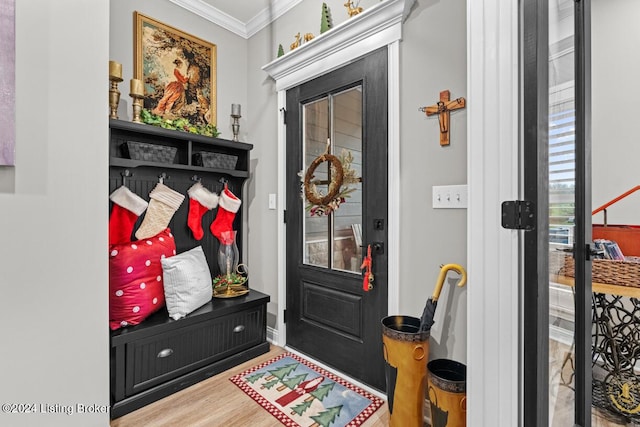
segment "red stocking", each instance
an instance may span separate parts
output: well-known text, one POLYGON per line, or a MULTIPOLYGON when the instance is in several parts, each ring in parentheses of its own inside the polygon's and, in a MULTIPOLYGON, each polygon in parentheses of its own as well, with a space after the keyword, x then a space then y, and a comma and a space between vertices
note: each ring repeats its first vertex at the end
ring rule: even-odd
POLYGON ((218 238, 218 240, 222 241, 222 233, 224 232, 233 230, 232 225, 236 214, 241 205, 241 200, 230 191, 225 184, 225 187, 219 198, 219 205, 215 220, 213 222, 210 227, 212 234, 218 238))
POLYGON ((146 210, 148 203, 124 186, 121 186, 108 197, 114 202, 109 221, 109 245, 114 244, 125 243, 131 241, 131 235, 136 221, 141 214, 146 210))
POLYGON ((218 195, 209 191, 198 182, 191 187, 188 191, 189 199, 188 226, 191 230, 195 239, 200 241, 204 235, 202 224, 202 217, 207 211, 215 208, 218 204, 218 195))

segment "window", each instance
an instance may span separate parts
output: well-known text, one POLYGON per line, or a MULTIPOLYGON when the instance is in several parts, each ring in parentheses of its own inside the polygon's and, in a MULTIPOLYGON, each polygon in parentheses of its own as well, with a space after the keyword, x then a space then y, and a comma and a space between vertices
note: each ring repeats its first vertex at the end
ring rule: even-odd
POLYGON ((572 245, 575 209, 575 108, 574 73, 573 69, 574 65, 573 36, 550 46, 549 79, 550 84, 549 103, 549 216, 550 244, 572 245))

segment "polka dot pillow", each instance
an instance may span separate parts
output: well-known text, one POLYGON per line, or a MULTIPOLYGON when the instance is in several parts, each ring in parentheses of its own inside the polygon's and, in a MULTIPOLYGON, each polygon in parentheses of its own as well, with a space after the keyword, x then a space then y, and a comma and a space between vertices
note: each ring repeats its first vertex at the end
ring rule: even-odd
POLYGON ((174 238, 169 227, 155 236, 132 242, 110 245, 109 250, 109 308, 110 328, 114 330, 126 326, 135 325, 141 322, 151 314, 163 307, 165 303, 163 281, 163 273, 161 259, 171 257, 177 253, 174 238))

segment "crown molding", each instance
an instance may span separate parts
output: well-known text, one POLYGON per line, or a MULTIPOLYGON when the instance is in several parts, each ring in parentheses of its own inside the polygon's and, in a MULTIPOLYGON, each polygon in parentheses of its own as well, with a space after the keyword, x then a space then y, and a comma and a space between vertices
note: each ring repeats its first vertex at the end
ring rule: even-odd
POLYGON ((255 16, 245 23, 201 0, 169 0, 173 3, 207 20, 240 36, 247 39, 255 34, 288 11, 293 7, 302 2, 302 0, 273 0, 270 6, 262 10, 255 16))
POLYGON ((386 0, 349 19, 262 67, 276 82, 276 91, 285 90, 338 68, 349 63, 366 54, 401 39, 402 35, 402 23, 408 15, 415 0, 386 0))
POLYGON ((292 8, 302 2, 302 0, 273 0, 270 7, 264 9, 246 23, 246 28, 247 38, 251 37, 287 12, 292 8))
POLYGON ((209 21, 245 38, 247 33, 245 24, 241 21, 200 0, 169 0, 173 3, 209 21))

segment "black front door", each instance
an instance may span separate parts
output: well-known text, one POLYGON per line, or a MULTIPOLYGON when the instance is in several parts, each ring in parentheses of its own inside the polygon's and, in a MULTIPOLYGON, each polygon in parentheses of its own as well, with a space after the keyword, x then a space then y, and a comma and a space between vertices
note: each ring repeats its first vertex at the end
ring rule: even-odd
POLYGON ((287 91, 286 111, 287 125, 287 212, 286 216, 287 276, 286 338, 287 345, 380 390, 385 388, 380 320, 387 315, 387 198, 387 50, 383 48, 346 66, 287 91), (371 247, 371 270, 374 280, 367 289, 361 264, 371 247))

